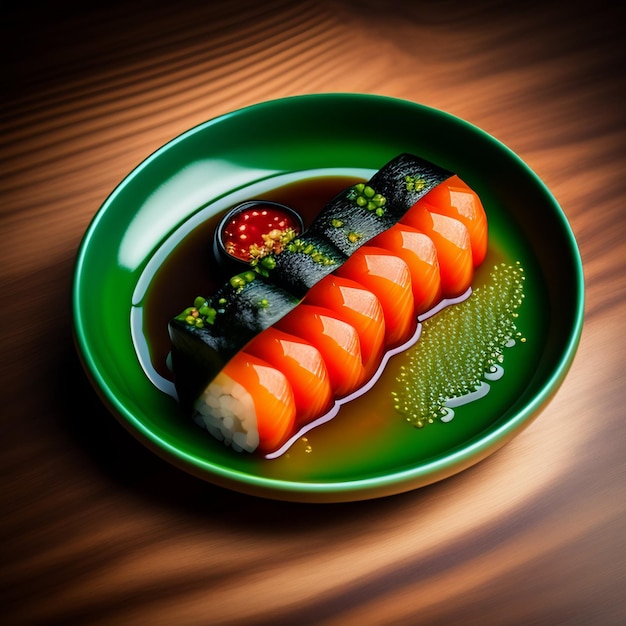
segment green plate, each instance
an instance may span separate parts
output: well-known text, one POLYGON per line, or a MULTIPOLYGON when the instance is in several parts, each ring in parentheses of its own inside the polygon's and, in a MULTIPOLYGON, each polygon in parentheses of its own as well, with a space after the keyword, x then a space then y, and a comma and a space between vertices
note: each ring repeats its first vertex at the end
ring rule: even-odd
MULTIPOLYGON (((505 444, 537 416, 557 390, 571 365, 582 331, 584 302, 582 266, 575 239, 560 206, 542 182, 513 152, 482 130, 449 114, 413 103, 379 96, 352 94, 322 94, 288 98, 257 104, 203 123, 169 142, 133 170, 104 203, 87 230, 77 258, 73 296, 75 341, 84 367, 104 403, 131 433, 167 461, 214 484, 259 496, 293 501, 326 502, 368 499, 407 491, 446 478, 475 464, 505 444), (417 429, 402 421, 383 394, 375 401, 362 401, 310 433, 279 458, 270 460, 235 452, 216 441, 184 415, 150 366, 149 346, 144 339, 145 304, 150 302, 152 283, 185 234, 240 201, 261 195, 288 183, 333 175, 368 175, 402 152, 412 152, 455 172, 479 193, 489 218, 490 250, 485 268, 494 260, 519 261, 525 270, 526 297, 517 323, 526 340, 506 354, 505 374, 484 398, 459 408, 454 420, 417 429)), ((174 306, 183 309, 188 301, 174 306)))

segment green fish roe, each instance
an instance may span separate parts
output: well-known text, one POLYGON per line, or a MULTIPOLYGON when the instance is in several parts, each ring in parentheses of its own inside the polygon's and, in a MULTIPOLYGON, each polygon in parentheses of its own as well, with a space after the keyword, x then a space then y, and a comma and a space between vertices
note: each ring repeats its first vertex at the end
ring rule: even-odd
POLYGON ((459 398, 475 391, 481 383, 486 373, 494 372, 504 360, 504 349, 517 341, 525 342, 516 325, 518 310, 524 300, 523 285, 525 278, 523 269, 518 262, 514 265, 502 263, 494 268, 487 283, 475 289, 470 298, 463 302, 446 308, 434 316, 424 321, 420 340, 407 353, 407 363, 401 367, 397 380, 399 391, 393 391, 394 408, 411 424, 419 429, 447 415, 445 403, 454 398, 459 398))

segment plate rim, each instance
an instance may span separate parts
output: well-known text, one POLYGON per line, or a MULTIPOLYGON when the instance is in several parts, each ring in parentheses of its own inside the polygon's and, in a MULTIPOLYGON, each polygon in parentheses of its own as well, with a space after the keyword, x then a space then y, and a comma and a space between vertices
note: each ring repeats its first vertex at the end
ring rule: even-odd
POLYGON ((401 493, 447 478, 478 462, 504 445, 522 429, 530 425, 556 393, 572 365, 581 337, 584 323, 585 287, 583 263, 573 230, 562 208, 543 180, 510 148, 478 126, 443 110, 408 100, 373 94, 336 92, 297 95, 273 99, 251 104, 210 118, 182 132, 152 152, 127 174, 104 200, 90 221, 79 245, 74 266, 72 291, 73 337, 80 362, 99 398, 122 425, 152 451, 180 469, 217 485, 245 493, 275 499, 314 502, 361 500, 401 493), (459 449, 449 451, 439 458, 418 465, 377 476, 345 481, 300 481, 261 476, 242 472, 179 450, 151 431, 119 401, 95 363, 88 344, 82 313, 79 305, 85 259, 100 223, 117 197, 127 185, 154 161, 180 143, 216 124, 261 108, 287 106, 292 102, 317 101, 330 99, 352 100, 360 102, 367 100, 424 111, 462 125, 505 152, 531 179, 551 206, 571 249, 570 259, 575 270, 574 284, 578 294, 568 340, 550 376, 542 383, 540 391, 510 418, 459 449))

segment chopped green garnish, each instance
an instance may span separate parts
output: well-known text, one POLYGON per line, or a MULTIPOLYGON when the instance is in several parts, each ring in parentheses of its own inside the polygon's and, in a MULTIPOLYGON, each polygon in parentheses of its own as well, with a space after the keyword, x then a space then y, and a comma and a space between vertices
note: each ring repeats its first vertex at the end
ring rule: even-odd
POLYGON ((382 216, 385 211, 384 206, 386 203, 386 199, 382 194, 378 193, 370 186, 363 183, 358 183, 352 187, 348 193, 348 199, 354 202, 360 207, 365 208, 369 211, 375 212, 376 216, 382 216))
POLYGON ((405 186, 408 191, 421 191, 426 186, 426 182, 424 179, 417 176, 413 176, 407 175, 405 178, 405 186))
POLYGON ((235 275, 230 278, 229 283, 233 289, 239 291, 244 288, 246 284, 250 283, 256 279, 257 274, 253 270, 248 270, 248 271, 235 275))
POLYGON ((240 275, 236 275, 232 277, 231 277, 229 282, 231 286, 232 287, 236 289, 242 288, 246 284, 246 280, 240 275))
POLYGON ((296 231, 290 227, 283 230, 277 229, 273 229, 268 233, 261 236, 263 240, 262 244, 252 244, 249 248, 249 253, 251 258, 250 265, 257 274, 267 277, 271 271, 275 268, 276 264, 275 256, 281 253, 285 248, 296 236, 296 231))
POLYGON ((316 263, 327 266, 335 264, 335 260, 316 248, 313 243, 307 243, 299 239, 295 239, 286 246, 287 250, 294 253, 301 253, 307 255, 316 263))
POLYGON ((260 264, 264 269, 271 270, 275 268, 276 264, 276 260, 274 256, 267 256, 262 259, 261 258, 260 264))
POLYGON ((197 296, 194 300, 194 306, 188 307, 175 318, 182 321, 183 321, 189 325, 198 328, 203 328, 205 325, 214 323, 217 312, 214 308, 210 306, 206 299, 197 296))

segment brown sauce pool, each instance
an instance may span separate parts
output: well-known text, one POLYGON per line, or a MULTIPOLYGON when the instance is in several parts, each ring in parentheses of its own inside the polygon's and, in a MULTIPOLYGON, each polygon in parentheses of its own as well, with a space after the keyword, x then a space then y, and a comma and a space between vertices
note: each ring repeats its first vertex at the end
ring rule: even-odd
MULTIPOLYGON (((175 397, 172 375, 166 363, 171 346, 168 331, 168 321, 193 302, 197 296, 208 297, 235 273, 222 269, 213 255, 213 234, 223 216, 235 206, 248 200, 263 200, 277 202, 291 207, 301 215, 306 229, 324 206, 342 190, 365 179, 360 170, 351 175, 320 175, 285 184, 275 180, 275 186, 250 196, 238 193, 231 203, 224 197, 216 210, 210 204, 184 222, 160 247, 145 269, 133 299, 131 324, 136 352, 149 379, 161 391, 175 397)), ((321 416, 310 432, 295 434, 289 449, 272 459, 272 471, 280 475, 287 463, 291 470, 307 474, 315 469, 323 475, 367 453, 372 459, 386 458, 380 451, 386 450, 401 462, 414 463, 416 453, 431 455, 449 446, 451 440, 461 443, 479 427, 487 427, 509 404, 526 383, 528 360, 534 358, 525 343, 525 349, 517 347, 515 358, 507 357, 508 383, 482 401, 486 410, 472 411, 471 419, 455 420, 455 427, 418 429, 408 426, 405 420, 394 412, 391 390, 397 387, 398 376, 409 352, 398 353, 387 362, 379 379, 361 395, 340 406, 332 415, 321 416), (314 460, 323 458, 323 465, 316 465, 314 460)), ((490 236, 489 256, 475 274, 473 288, 483 283, 494 264, 511 259, 490 236)), ((538 306, 534 298, 526 298, 526 306, 538 306)))

